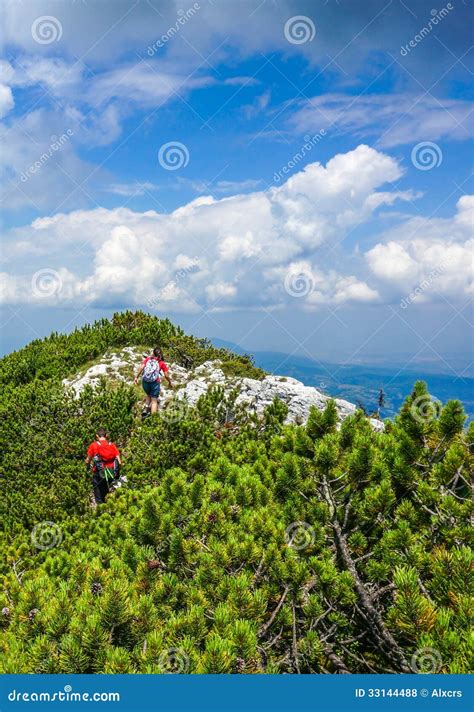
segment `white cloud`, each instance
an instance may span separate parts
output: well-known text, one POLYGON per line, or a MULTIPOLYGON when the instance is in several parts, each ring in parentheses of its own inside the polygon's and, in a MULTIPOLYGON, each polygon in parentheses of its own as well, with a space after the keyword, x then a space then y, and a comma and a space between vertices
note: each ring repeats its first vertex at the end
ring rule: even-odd
POLYGON ((399 282, 405 282, 416 277, 418 272, 418 265, 416 260, 412 258, 406 248, 401 244, 394 241, 391 241, 386 244, 378 244, 367 253, 367 258, 372 271, 379 277, 388 281, 399 282))
POLYGON ((469 122, 474 106, 473 102, 456 99, 437 99, 430 95, 397 94, 385 95, 378 94, 354 96, 345 94, 327 93, 302 102, 290 121, 292 126, 302 133, 313 131, 315 126, 331 127, 331 132, 349 133, 359 138, 377 137, 379 146, 384 147, 415 143, 424 140, 456 139, 463 140, 470 137, 470 126, 469 122))
POLYGON ((19 291, 19 284, 20 280, 5 272, 0 272, 0 303, 15 303, 21 301, 19 291))
POLYGON ((115 183, 108 185, 103 189, 106 192, 125 197, 141 196, 149 192, 159 190, 160 187, 150 182, 137 182, 132 183, 124 183, 126 184, 115 183))
POLYGON ((224 80, 224 85, 231 86, 255 86, 260 84, 259 80, 253 77, 249 76, 232 76, 234 77, 229 77, 224 80))
POLYGON ((187 77, 171 67, 167 68, 166 65, 148 62, 135 61, 99 74, 89 82, 89 90, 86 95, 87 103, 98 108, 103 106, 112 100, 119 100, 138 104, 141 108, 157 107, 175 96, 176 91, 186 89, 193 89, 205 86, 213 81, 207 77, 187 77))
MULTIPOLYGON (((68 289, 55 295, 59 301, 63 299, 103 305, 118 300, 138 305, 160 296, 177 309, 217 308, 250 305, 278 305, 289 299, 282 282, 289 265, 305 253, 313 253, 313 266, 324 285, 322 303, 371 300, 377 294, 353 275, 346 277, 333 271, 326 280, 323 269, 317 267, 317 249, 321 244, 340 238, 351 226, 369 218, 379 204, 393 202, 394 194, 375 190, 388 181, 396 180, 402 173, 394 160, 365 146, 359 146, 356 150, 334 157, 325 167, 317 163, 309 165, 285 184, 263 191, 216 200, 208 196, 199 198, 167 215, 154 212, 136 213, 128 209, 80 211, 35 220, 30 227, 13 230, 6 245, 5 256, 16 259, 28 252, 50 261, 58 249, 55 261, 62 260, 87 239, 86 251, 93 257, 85 261, 84 274, 75 276, 75 289, 70 288, 70 279, 66 279, 68 289), (176 279, 175 271, 186 265, 186 256, 198 268, 176 279)), ((78 268, 79 261, 70 259, 65 268, 78 268)), ((318 303, 317 296, 311 296, 306 304, 310 307, 318 303)), ((24 289, 22 301, 34 298, 24 289)))
POLYGON ((388 232, 365 256, 336 252, 332 262, 324 256, 332 251, 319 249, 323 244, 331 248, 355 226, 370 220, 379 206, 408 198, 405 193, 377 190, 388 182, 398 180, 402 171, 394 159, 363 145, 352 151, 335 156, 325 166, 314 162, 279 187, 216 200, 210 196, 201 197, 166 215, 151 211, 139 213, 126 208, 86 210, 37 219, 29 226, 12 230, 5 241, 4 260, 19 267, 15 278, 10 267, 3 296, 5 302, 38 301, 28 286, 32 276, 24 272, 25 255, 33 256, 39 268, 49 267, 62 275, 63 288, 52 295, 52 300, 80 305, 127 306, 165 305, 168 311, 216 310, 258 307, 274 308, 290 303, 296 308, 315 309, 321 305, 376 302, 409 286, 442 257, 447 267, 438 283, 451 294, 463 294, 466 284, 455 275, 467 265, 466 236, 469 224, 466 215, 472 204, 467 197, 460 200, 458 214, 451 220, 408 219, 403 226, 388 232), (299 269, 309 276, 311 288, 297 299, 285 287, 286 275, 299 269))
MULTIPOLYGON (((88 192, 87 179, 93 168, 91 164, 84 161, 77 156, 74 149, 74 141, 76 137, 77 124, 74 118, 56 111, 40 108, 13 120, 9 126, 2 125, 2 149, 0 153, 0 178, 3 184, 3 209, 17 209, 25 206, 39 210, 50 208, 54 210, 70 208, 84 203, 89 200, 82 188, 88 192)), ((96 179, 106 172, 96 171, 96 179)))
POLYGON ((429 285, 429 289, 425 289, 419 301, 426 301, 435 299, 441 295, 454 298, 463 297, 473 292, 473 258, 474 241, 472 237, 474 196, 463 196, 457 203, 457 212, 453 218, 410 219, 402 227, 398 227, 382 236, 385 240, 377 244, 366 253, 367 263, 372 273, 392 291, 403 295, 422 285, 429 285))
POLYGON ((336 304, 341 304, 350 301, 367 303, 377 301, 379 298, 377 291, 368 286, 366 282, 362 282, 351 276, 352 277, 341 277, 337 279, 334 300, 336 304))
POLYGON ((0 118, 3 118, 14 106, 14 101, 12 92, 9 86, 4 84, 0 84, 0 118))
POLYGON ((219 301, 224 300, 229 300, 235 296, 237 292, 237 288, 234 284, 223 282, 217 282, 217 283, 206 286, 206 293, 211 302, 219 301))
POLYGON ((235 194, 244 191, 254 190, 262 185, 263 181, 259 179, 231 180, 222 180, 210 182, 178 178, 178 184, 189 185, 197 192, 202 193, 219 195, 226 194, 235 194))
POLYGON ((242 105, 241 109, 246 119, 251 119, 265 111, 266 111, 271 99, 271 91, 268 89, 260 95, 255 98, 251 104, 242 105))
POLYGON ((288 265, 271 268, 264 273, 265 278, 277 285, 284 283, 286 291, 306 310, 311 311, 323 305, 340 305, 348 302, 359 303, 366 303, 377 302, 379 298, 378 292, 367 285, 365 281, 360 280, 354 276, 345 276, 332 269, 325 271, 319 267, 316 263, 309 260, 300 260, 292 262, 288 265))
POLYGON ((25 206, 39 210, 77 207, 89 203, 97 184, 107 179, 116 194, 128 197, 127 188, 121 189, 103 169, 95 168, 79 157, 80 150, 111 144, 120 137, 124 120, 135 110, 159 109, 164 104, 175 99, 178 91, 185 92, 207 85, 211 80, 203 76, 188 76, 170 63, 133 61, 121 64, 111 69, 100 68, 92 74, 83 62, 54 57, 32 56, 19 57, 15 63, 1 62, 2 82, 0 86, 0 117, 6 117, 2 125, 3 143, 0 159, 0 176, 6 186, 3 192, 5 210, 16 210, 25 206), (14 105, 14 92, 25 88, 40 91, 41 102, 36 100, 33 105, 39 107, 12 119, 8 115, 14 105), (25 180, 23 175, 51 145, 54 135, 61 135, 67 130, 71 131, 71 140, 37 171, 25 180), (88 176, 94 179, 94 187, 88 185, 88 176))

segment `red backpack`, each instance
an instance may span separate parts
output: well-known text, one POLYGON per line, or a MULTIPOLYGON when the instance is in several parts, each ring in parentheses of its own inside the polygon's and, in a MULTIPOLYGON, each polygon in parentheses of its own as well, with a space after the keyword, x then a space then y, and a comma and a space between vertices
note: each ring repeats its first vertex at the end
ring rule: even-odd
POLYGON ((93 458, 97 472, 101 472, 108 480, 110 477, 114 477, 116 472, 118 463, 116 463, 117 451, 116 447, 113 443, 104 440, 100 441, 96 441, 98 445, 98 452, 93 458))

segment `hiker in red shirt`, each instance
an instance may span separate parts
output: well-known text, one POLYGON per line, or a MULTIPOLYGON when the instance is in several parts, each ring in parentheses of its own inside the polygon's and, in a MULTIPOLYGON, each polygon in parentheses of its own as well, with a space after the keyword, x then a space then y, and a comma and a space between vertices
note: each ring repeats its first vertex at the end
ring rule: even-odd
POLYGON ((94 496, 97 504, 103 504, 109 491, 111 483, 118 478, 121 461, 119 451, 115 444, 106 438, 106 432, 104 428, 98 428, 96 435, 96 440, 89 445, 85 462, 87 467, 92 463, 94 496))
POLYGON ((158 398, 160 394, 161 386, 161 374, 162 372, 167 381, 170 388, 173 388, 169 375, 169 369, 163 359, 163 354, 160 348, 155 347, 152 355, 144 359, 136 374, 134 381, 136 385, 141 373, 142 375, 142 385, 146 395, 146 405, 143 415, 146 416, 151 412, 152 415, 158 411, 158 398))

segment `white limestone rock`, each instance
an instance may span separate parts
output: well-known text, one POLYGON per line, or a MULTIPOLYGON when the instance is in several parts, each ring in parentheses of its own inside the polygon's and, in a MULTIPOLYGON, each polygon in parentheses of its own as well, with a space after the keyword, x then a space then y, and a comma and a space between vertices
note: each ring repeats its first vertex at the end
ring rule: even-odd
POLYGON ((67 388, 72 388, 77 398, 87 385, 96 388, 102 377, 127 383, 133 383, 133 374, 143 358, 143 354, 138 348, 130 347, 124 347, 120 352, 106 352, 99 363, 95 364, 84 371, 69 379, 63 379, 63 385, 67 388))
MULTIPOLYGON (((218 360, 211 360, 189 371, 176 364, 170 364, 170 376, 175 387, 173 391, 168 388, 165 380, 162 386, 161 405, 165 407, 174 394, 179 399, 184 399, 192 406, 212 387, 221 386, 227 394, 234 389, 240 391, 235 404, 246 406, 250 411, 261 414, 277 397, 288 405, 287 423, 303 424, 307 422, 311 405, 322 411, 330 397, 316 389, 290 377, 269 375, 261 380, 226 376, 222 368, 222 362, 218 360)), ((85 371, 70 379, 64 379, 63 384, 68 388, 73 388, 76 398, 88 384, 96 388, 102 377, 114 379, 131 384, 136 370, 142 361, 144 354, 138 348, 127 347, 118 352, 105 354, 101 362, 92 366, 85 371)), ((356 405, 341 399, 335 399, 340 421, 356 412, 356 405)), ((383 423, 375 419, 369 419, 375 430, 380 431, 384 429, 383 423)))
MULTIPOLYGON (((222 385, 226 393, 236 388, 240 392, 236 400, 236 405, 244 405, 257 414, 262 414, 265 408, 270 405, 276 397, 286 403, 288 407, 287 423, 303 424, 307 421, 310 409, 313 405, 320 410, 324 409, 329 397, 313 387, 305 385, 296 379, 270 375, 261 380, 246 378, 227 378, 220 367, 221 363, 217 361, 208 361, 191 372, 190 377, 186 383, 177 393, 178 399, 186 399, 190 405, 195 405, 200 397, 213 385, 222 385)), ((356 405, 341 399, 335 399, 337 409, 341 421, 356 412, 356 405)), ((375 419, 370 419, 375 430, 379 431, 384 429, 383 423, 375 419)))

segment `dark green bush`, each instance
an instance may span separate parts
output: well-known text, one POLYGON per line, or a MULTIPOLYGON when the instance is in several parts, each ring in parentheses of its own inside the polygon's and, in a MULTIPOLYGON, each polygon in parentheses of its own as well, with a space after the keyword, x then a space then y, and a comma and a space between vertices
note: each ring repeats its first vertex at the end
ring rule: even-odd
POLYGON ((179 672, 207 673, 410 672, 428 659, 433 661, 432 672, 466 673, 473 664, 469 633, 472 625, 470 525, 471 502, 472 436, 462 430, 465 415, 457 401, 428 412, 419 405, 428 394, 420 382, 385 433, 375 433, 360 412, 346 420, 339 430, 333 402, 321 413, 313 410, 306 427, 285 426, 286 407, 277 400, 260 419, 235 406, 235 395, 226 398, 221 390, 210 391, 192 410, 182 406, 141 423, 136 416, 136 390, 127 386, 86 389, 78 401, 64 394, 59 380, 114 346, 161 343, 171 354, 170 361, 184 353, 196 363, 220 357, 234 375, 253 375, 252 363, 185 335, 169 322, 128 312, 66 336, 54 335, 5 358, 1 365, 0 441, 3 456, 0 471, 0 672, 82 673, 179 672), (90 507, 90 484, 83 462, 86 447, 99 423, 104 425, 123 451, 128 486, 115 492, 96 511, 90 507), (31 536, 34 526, 53 522, 56 539, 52 547, 39 550, 31 536))

